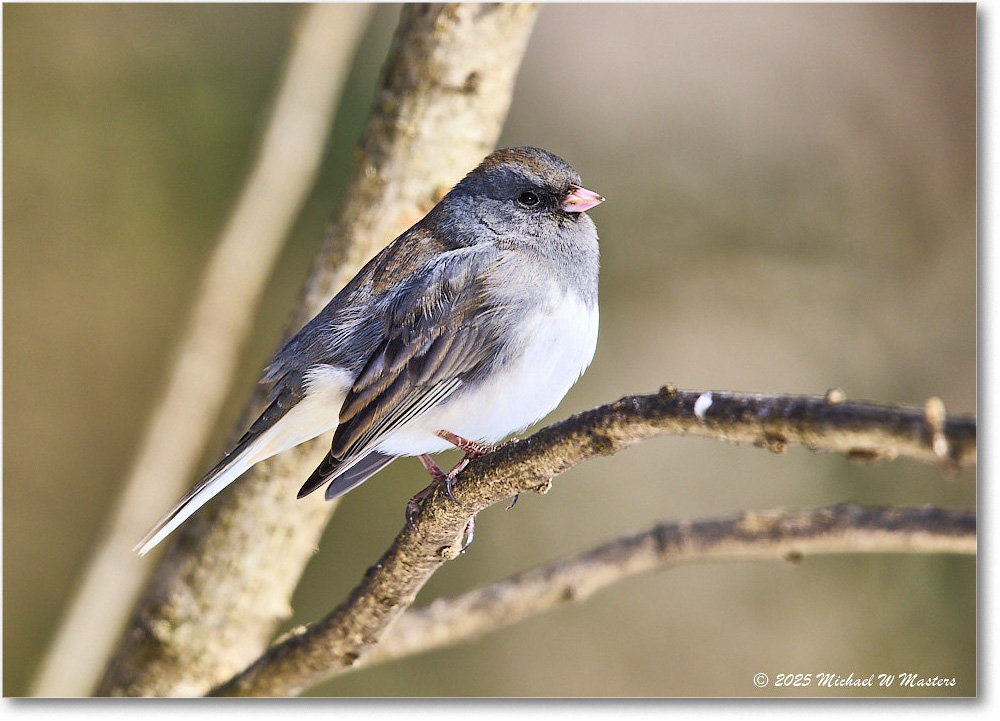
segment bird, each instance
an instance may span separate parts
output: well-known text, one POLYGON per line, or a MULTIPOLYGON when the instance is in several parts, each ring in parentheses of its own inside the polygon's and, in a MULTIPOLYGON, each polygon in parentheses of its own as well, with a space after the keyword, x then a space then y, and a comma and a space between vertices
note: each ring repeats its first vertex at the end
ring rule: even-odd
POLYGON ((266 407, 232 449, 160 519, 134 549, 144 556, 192 515, 255 464, 333 429, 330 451, 297 493, 300 499, 325 485, 328 501, 347 493, 400 456, 419 456, 433 482, 407 504, 408 522, 415 507, 442 483, 451 496, 451 480, 465 464, 511 434, 520 432, 553 410, 589 366, 596 351, 599 320, 598 297, 599 250, 597 228, 586 212, 606 199, 582 186, 580 175, 563 159, 538 147, 516 147, 494 151, 464 177, 422 218, 373 257, 344 288, 279 350, 260 379, 269 391, 266 407), (466 455, 450 473, 443 472, 429 456, 457 445, 466 455))

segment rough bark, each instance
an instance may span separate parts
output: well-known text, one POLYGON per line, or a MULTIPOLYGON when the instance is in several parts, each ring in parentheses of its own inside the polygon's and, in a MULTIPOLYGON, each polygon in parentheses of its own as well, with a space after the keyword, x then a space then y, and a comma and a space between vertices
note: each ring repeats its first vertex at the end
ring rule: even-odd
POLYGON ((520 573, 452 598, 441 598, 405 613, 393 626, 384 639, 354 667, 361 668, 471 640, 525 619, 570 604, 581 603, 602 589, 641 573, 664 570, 683 564, 723 561, 769 560, 801 561, 806 556, 842 553, 919 553, 976 554, 976 511, 933 508, 871 508, 844 503, 833 507, 794 511, 777 510, 746 513, 727 519, 664 523, 520 573))
POLYGON ((292 52, 257 158, 206 269, 199 294, 162 393, 145 428, 119 499, 109 514, 107 527, 82 576, 33 684, 32 696, 76 696, 89 694, 99 677, 102 665, 115 644, 119 628, 141 590, 148 568, 130 549, 152 521, 184 491, 224 399, 261 294, 288 233, 315 179, 338 96, 349 70, 355 46, 366 24, 370 9, 353 5, 309 6, 300 19, 292 52))
MULTIPOLYGON (((290 335, 321 308, 369 257, 428 210, 441 194, 493 149, 509 105, 513 82, 538 8, 530 5, 460 5, 405 5, 386 66, 380 91, 358 155, 357 169, 338 219, 332 224, 289 327, 290 335)), ((139 602, 124 637, 97 691, 101 695, 201 695, 260 655, 279 622, 290 614, 289 597, 334 507, 317 497, 296 501, 296 489, 317 464, 329 439, 321 438, 256 466, 226 493, 182 527, 139 602)), ((245 424, 261 409, 261 396, 248 403, 245 424)))
MULTIPOLYGON (((546 493, 553 477, 593 457, 613 454, 647 438, 665 434, 706 436, 732 442, 749 443, 780 453, 788 443, 799 443, 817 451, 832 451, 863 461, 904 457, 939 465, 945 473, 976 461, 976 422, 970 417, 945 418, 942 402, 933 398, 923 408, 847 401, 838 392, 821 396, 777 396, 677 390, 667 387, 657 394, 627 397, 549 426, 526 439, 504 445, 494 452, 473 461, 457 476, 453 489, 457 503, 438 493, 422 506, 413 527, 404 526, 389 549, 368 571, 346 600, 323 619, 287 635, 246 670, 213 691, 213 695, 274 696, 297 694, 312 684, 350 668, 372 651, 414 600, 419 590, 443 563, 457 556, 468 521, 488 506, 526 491, 546 493)), ((885 550, 895 550, 895 538, 882 534, 885 550)), ((757 527, 774 529, 764 516, 757 515, 757 527)))

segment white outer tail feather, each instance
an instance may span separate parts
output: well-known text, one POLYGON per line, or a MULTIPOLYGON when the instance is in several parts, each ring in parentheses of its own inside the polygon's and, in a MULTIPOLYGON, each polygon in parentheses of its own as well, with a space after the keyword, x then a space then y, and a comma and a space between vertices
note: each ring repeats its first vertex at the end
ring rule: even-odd
POLYGON ((212 477, 204 480, 191 495, 186 495, 173 509, 160 519, 147 535, 133 548, 141 556, 145 555, 205 504, 247 471, 254 463, 250 459, 255 449, 256 443, 248 448, 212 477))
POLYGON ((338 425, 336 409, 341 407, 352 379, 346 371, 327 365, 315 365, 306 374, 306 396, 278 421, 243 450, 227 459, 224 466, 207 476, 195 486, 165 515, 158 521, 150 531, 133 549, 142 557, 158 544, 199 509, 256 464, 276 454, 316 437, 338 425))

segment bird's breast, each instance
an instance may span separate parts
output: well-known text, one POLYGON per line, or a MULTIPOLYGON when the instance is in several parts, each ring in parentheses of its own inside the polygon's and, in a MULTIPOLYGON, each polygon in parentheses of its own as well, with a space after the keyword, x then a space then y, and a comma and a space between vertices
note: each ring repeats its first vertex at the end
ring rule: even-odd
POLYGON ((504 342, 495 364, 481 379, 465 383, 443 403, 388 435, 379 448, 384 452, 405 455, 437 452, 451 448, 450 444, 436 437, 436 431, 447 430, 471 440, 494 443, 536 422, 555 408, 591 362, 595 352, 598 333, 599 315, 596 303, 588 303, 573 291, 553 291, 545 301, 538 303, 518 318, 505 319, 504 342))

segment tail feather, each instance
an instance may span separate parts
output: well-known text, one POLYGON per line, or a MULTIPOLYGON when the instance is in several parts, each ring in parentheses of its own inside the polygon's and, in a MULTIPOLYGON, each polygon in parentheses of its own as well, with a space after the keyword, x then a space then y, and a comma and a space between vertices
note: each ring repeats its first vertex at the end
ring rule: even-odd
POLYGON ((142 557, 158 544, 206 503, 232 483, 257 462, 254 456, 259 444, 259 442, 252 442, 237 450, 221 462, 185 494, 168 513, 161 517, 147 534, 133 549, 142 557))
POLYGON ((373 451, 356 464, 342 473, 332 481, 325 492, 325 499, 329 501, 345 494, 365 481, 394 460, 396 456, 386 455, 373 451))
POLYGON ((168 513, 162 517, 135 548, 141 556, 147 553, 194 513, 257 463, 315 437, 337 426, 337 414, 330 411, 341 406, 349 384, 349 374, 345 370, 331 366, 317 365, 305 373, 304 389, 299 386, 288 386, 278 393, 273 401, 229 455, 188 491, 168 513))
POLYGON ((328 455, 305 483, 298 494, 299 499, 311 493, 326 483, 331 482, 325 493, 326 500, 332 500, 346 493, 362 483, 394 460, 397 456, 387 455, 373 451, 345 464, 328 455))

